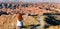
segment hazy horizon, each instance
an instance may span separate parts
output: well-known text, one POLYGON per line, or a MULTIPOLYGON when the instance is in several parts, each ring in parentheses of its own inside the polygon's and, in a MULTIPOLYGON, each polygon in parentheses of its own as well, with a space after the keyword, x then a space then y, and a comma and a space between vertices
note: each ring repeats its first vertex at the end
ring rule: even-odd
POLYGON ((15 2, 21 2, 19 1, 26 2, 36 2, 34 3, 39 2, 49 2, 60 3, 60 0, 0 0, 0 2, 10 2, 8 1, 15 2))

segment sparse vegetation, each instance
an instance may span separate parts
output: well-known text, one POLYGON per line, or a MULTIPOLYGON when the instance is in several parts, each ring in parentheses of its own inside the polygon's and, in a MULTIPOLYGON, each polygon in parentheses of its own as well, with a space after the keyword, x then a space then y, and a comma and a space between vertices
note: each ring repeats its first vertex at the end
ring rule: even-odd
MULTIPOLYGON (((39 26, 38 18, 40 17, 40 15, 52 15, 53 14, 53 15, 57 15, 57 16, 60 15, 60 4, 49 4, 49 3, 46 3, 44 4, 44 3, 38 3, 36 5, 32 3, 28 3, 26 4, 26 3, 20 4, 20 3, 16 4, 15 3, 9 3, 9 7, 7 3, 4 5, 5 7, 2 7, 2 5, 1 5, 2 3, 0 5, 1 7, 0 7, 0 13, 2 10, 3 14, 8 14, 8 15, 2 15, 0 16, 0 29, 15 29, 16 28, 16 19, 15 17, 17 13, 19 13, 19 12, 25 15, 23 15, 23 19, 24 19, 24 26, 26 26, 29 29, 29 28, 32 28, 37 26, 39 26), (32 14, 31 16, 26 16, 26 14, 32 14), (55 11, 55 8, 58 9, 58 11, 55 11), (19 7, 17 8, 17 5, 19 5, 19 7), (38 15, 33 15, 33 14, 38 14, 38 15), (54 9, 50 9, 50 8, 54 8, 54 9), (14 4, 14 6, 11 5, 14 4), (54 6, 51 6, 51 5, 54 5, 54 6), (14 9, 13 7, 15 7, 14 9), (5 7, 7 7, 5 8, 5 7), (57 14, 59 14, 57 15, 57 14), (32 26, 34 26, 32 27, 32 26), (8 6, 8 7, 7 6, 8 6), (30 10, 30 11, 29 11, 30 10)), ((59 26, 60 25, 60 21, 59 20, 60 20, 60 16, 59 17, 56 17, 56 16, 52 17, 52 16, 48 16, 48 19, 46 19, 46 23, 50 24, 51 26, 48 27, 49 29, 52 29, 53 28, 53 29, 56 29, 57 28, 57 29, 60 28, 60 26, 59 26), (55 25, 55 23, 57 23, 58 21, 59 25, 56 25, 56 26, 51 25, 53 23, 53 21, 56 21, 56 22, 54 22, 54 25, 55 25), (56 20, 58 20, 57 22, 56 20), (53 21, 50 20, 53 20, 53 21), (47 20, 49 20, 47 21, 47 20), (51 17, 51 18, 50 18, 51 17), (51 22, 50 22, 51 21, 51 22)), ((38 29, 41 29, 37 27, 38 29)))

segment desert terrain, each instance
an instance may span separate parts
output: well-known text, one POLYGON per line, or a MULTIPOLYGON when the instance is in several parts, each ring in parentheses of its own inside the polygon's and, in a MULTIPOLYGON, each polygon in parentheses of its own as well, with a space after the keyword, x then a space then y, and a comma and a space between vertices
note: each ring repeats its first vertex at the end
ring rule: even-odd
MULTIPOLYGON (((0 10, 0 29, 16 29, 16 14, 20 12, 21 13, 22 13, 24 21, 23 22, 23 23, 26 28, 27 29, 31 29, 34 25, 41 24, 38 22, 38 18, 41 16, 48 15, 57 15, 53 17, 57 17, 54 19, 59 20, 58 23, 60 20, 59 16, 60 18, 60 4, 58 3, 15 3, 11 2, 13 3, 0 3, 0 7, 1 5, 0 10), (29 14, 30 14, 30 15, 29 16, 29 14)), ((56 25, 54 25, 48 24, 51 25, 47 28, 45 29, 60 29, 60 24, 56 25)), ((34 29, 41 29, 37 27, 37 28, 34 29)), ((44 29, 43 27, 42 29, 44 29)), ((46 21, 46 23, 47 23, 47 22, 46 21)))

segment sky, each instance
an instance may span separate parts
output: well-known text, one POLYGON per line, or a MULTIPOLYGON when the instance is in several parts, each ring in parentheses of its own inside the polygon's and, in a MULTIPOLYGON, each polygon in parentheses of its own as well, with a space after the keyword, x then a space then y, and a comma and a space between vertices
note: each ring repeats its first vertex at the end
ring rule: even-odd
POLYGON ((8 1, 15 2, 21 1, 26 2, 49 2, 60 3, 60 0, 0 0, 2 2, 10 2, 8 1))

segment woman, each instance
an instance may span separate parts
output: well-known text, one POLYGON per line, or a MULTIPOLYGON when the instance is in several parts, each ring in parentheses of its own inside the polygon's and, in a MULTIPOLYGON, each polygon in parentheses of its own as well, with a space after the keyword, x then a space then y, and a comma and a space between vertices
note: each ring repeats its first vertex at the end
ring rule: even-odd
POLYGON ((15 29, 22 29, 23 24, 22 20, 23 21, 22 15, 23 14, 19 13, 16 15, 17 21, 17 28, 15 29))

